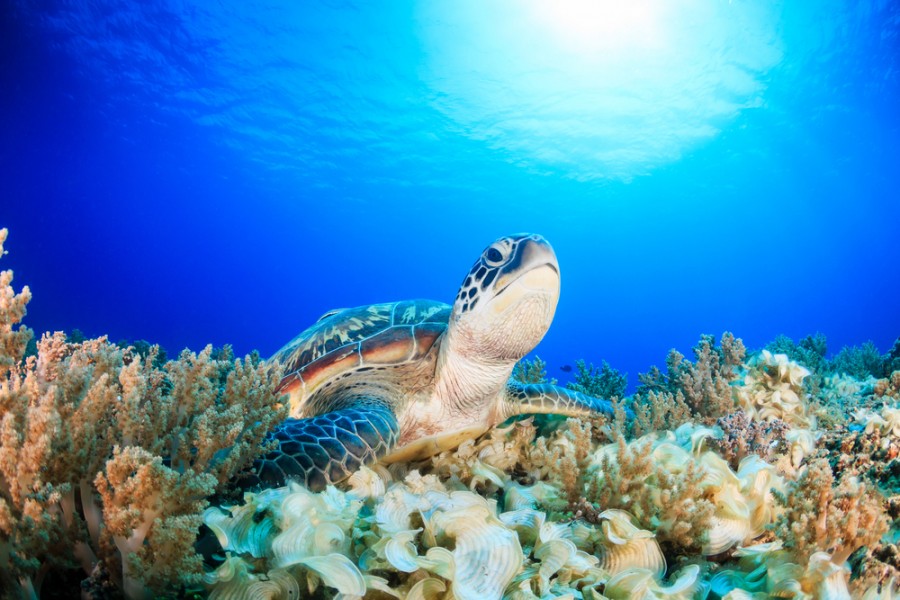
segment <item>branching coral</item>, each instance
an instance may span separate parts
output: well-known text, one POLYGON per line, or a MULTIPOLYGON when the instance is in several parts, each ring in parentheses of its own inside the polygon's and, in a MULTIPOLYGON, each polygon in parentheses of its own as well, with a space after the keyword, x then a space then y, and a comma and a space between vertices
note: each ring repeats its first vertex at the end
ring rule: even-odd
POLYGON ((847 475, 842 476, 836 486, 833 472, 825 459, 816 459, 809 462, 796 480, 789 483, 787 490, 778 500, 786 508, 774 526, 775 533, 799 561, 805 563, 814 552, 823 551, 831 553, 833 562, 841 564, 858 548, 875 544, 887 530, 888 522, 884 512, 882 496, 855 477, 847 475))
POLYGON ((0 577, 7 588, 17 587, 25 597, 38 595, 43 575, 50 569, 66 569, 78 563, 88 574, 102 563, 127 596, 133 598, 173 589, 200 576, 200 561, 192 548, 206 496, 248 464, 259 451, 264 435, 282 416, 273 392, 280 371, 246 361, 214 361, 211 347, 196 355, 188 352, 161 368, 154 366, 156 351, 143 358, 108 343, 105 338, 68 344, 64 334, 45 335, 37 346, 37 355, 23 359, 28 332, 19 326, 29 298, 27 290, 15 295, 11 287, 12 274, 6 270, 0 278, 0 544, 0 577))
POLYGON ((543 383, 547 383, 556 384, 556 379, 548 379, 546 368, 548 364, 537 355, 533 360, 524 358, 517 363, 514 368, 512 374, 512 378, 522 383, 530 383, 534 384, 543 383))
POLYGON ((569 419, 567 423, 568 427, 562 430, 550 440, 543 437, 538 438, 533 446, 528 447, 521 463, 522 468, 537 478, 554 480, 561 483, 566 496, 570 503, 575 503, 583 496, 588 476, 588 469, 592 447, 591 423, 578 419, 569 419))
POLYGON ((714 337, 709 335, 702 336, 700 343, 693 348, 695 362, 691 363, 681 354, 672 349, 667 358, 667 374, 654 367, 649 373, 640 375, 641 386, 635 398, 635 405, 648 403, 644 399, 649 392, 668 392, 677 398, 679 393, 692 412, 694 419, 709 422, 730 413, 734 407, 731 384, 737 377, 736 369, 744 359, 745 349, 741 340, 726 332, 721 336, 720 344, 716 346, 714 337))
POLYGON ((567 385, 568 388, 597 398, 610 399, 617 398, 622 400, 625 396, 625 391, 627 387, 627 375, 621 374, 618 370, 613 368, 604 359, 599 368, 592 364, 588 365, 584 360, 577 360, 576 365, 575 381, 567 385))
POLYGON ((604 448, 594 458, 598 463, 595 476, 590 480, 586 494, 587 500, 606 509, 615 508, 624 510, 635 516, 640 526, 654 532, 661 541, 685 548, 698 548, 706 542, 715 510, 712 490, 703 485, 706 470, 685 453, 678 453, 675 446, 654 446, 653 436, 647 436, 628 445, 621 437, 616 445, 604 448), (660 459, 673 453, 678 454, 676 461, 668 462, 660 459), (673 469, 674 463, 679 460, 685 461, 673 469))
POLYGON ((743 460, 737 472, 732 471, 724 460, 713 452, 703 451, 701 439, 709 434, 705 429, 685 430, 681 434, 687 449, 673 439, 657 440, 651 435, 627 444, 622 440, 595 453, 596 476, 589 482, 587 499, 594 504, 606 508, 620 508, 634 515, 639 526, 652 531, 665 547, 698 550, 707 555, 718 554, 739 543, 750 541, 763 533, 764 527, 773 521, 775 513, 774 498, 771 492, 781 485, 773 467, 758 460, 743 460))
POLYGON ((829 367, 832 373, 849 375, 857 379, 863 380, 873 376, 877 378, 882 377, 887 374, 885 370, 885 361, 873 343, 869 341, 860 346, 845 346, 830 362, 829 367))
POLYGON ((736 469, 742 460, 750 454, 755 454, 768 462, 775 462, 778 456, 787 454, 791 450, 786 438, 789 428, 785 422, 779 419, 775 419, 768 421, 752 421, 743 410, 738 410, 730 415, 720 418, 716 423, 723 433, 722 437, 713 441, 713 445, 722 456, 736 469))
POLYGON ((632 422, 632 434, 637 437, 650 433, 673 429, 685 423, 691 422, 693 417, 691 409, 685 401, 684 395, 680 389, 674 393, 663 391, 655 391, 651 390, 635 396, 633 407, 635 416, 632 422))

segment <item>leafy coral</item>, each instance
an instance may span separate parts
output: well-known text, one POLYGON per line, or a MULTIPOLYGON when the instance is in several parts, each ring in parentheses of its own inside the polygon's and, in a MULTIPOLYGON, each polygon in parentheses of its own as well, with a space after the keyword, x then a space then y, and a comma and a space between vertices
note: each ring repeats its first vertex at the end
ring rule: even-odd
POLYGON ((753 419, 766 420, 779 419, 789 424, 801 427, 807 427, 816 423, 808 408, 808 400, 803 381, 811 373, 808 369, 791 360, 784 354, 772 354, 767 350, 763 350, 748 361, 742 377, 734 386, 734 395, 740 407, 753 419))

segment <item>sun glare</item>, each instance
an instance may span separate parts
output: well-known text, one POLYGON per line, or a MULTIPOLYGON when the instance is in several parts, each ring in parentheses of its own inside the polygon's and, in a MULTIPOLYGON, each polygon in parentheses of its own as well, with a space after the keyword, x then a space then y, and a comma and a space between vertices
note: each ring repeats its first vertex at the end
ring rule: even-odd
POLYGON ((549 29, 559 45, 575 52, 592 52, 654 47, 660 46, 663 32, 659 28, 660 17, 663 7, 657 2, 645 0, 555 0, 551 2, 537 1, 532 3, 535 19, 549 29))
POLYGON ((450 4, 422 2, 418 15, 425 52, 421 75, 432 89, 433 105, 456 122, 465 134, 503 152, 511 163, 526 166, 539 173, 562 172, 581 180, 627 180, 677 160, 687 152, 711 140, 742 111, 763 103, 766 71, 781 61, 781 43, 778 31, 780 4, 749 2, 699 2, 689 0, 460 0, 450 4))

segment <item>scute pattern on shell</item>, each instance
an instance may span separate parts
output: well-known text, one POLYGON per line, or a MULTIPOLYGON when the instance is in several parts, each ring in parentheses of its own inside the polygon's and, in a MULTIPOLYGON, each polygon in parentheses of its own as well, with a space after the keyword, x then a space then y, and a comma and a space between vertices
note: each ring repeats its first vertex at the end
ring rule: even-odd
POLYGON ((431 344, 447 327, 451 310, 450 306, 437 301, 418 299, 389 303, 377 304, 345 309, 329 314, 301 333, 271 358, 284 366, 285 374, 280 388, 285 389, 298 379, 310 379, 303 373, 311 364, 318 364, 317 372, 321 371, 322 364, 340 360, 352 354, 359 354, 361 364, 378 353, 387 343, 377 340, 370 345, 364 342, 392 328, 405 328, 409 337, 431 344))

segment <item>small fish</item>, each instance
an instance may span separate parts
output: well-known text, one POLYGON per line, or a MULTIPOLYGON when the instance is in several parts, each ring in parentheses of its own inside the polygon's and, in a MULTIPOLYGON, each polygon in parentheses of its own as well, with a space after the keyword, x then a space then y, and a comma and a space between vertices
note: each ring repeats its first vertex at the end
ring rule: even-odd
POLYGON ((565 364, 567 365, 562 365, 560 368, 560 370, 567 373, 572 371, 573 369, 571 365, 565 364))

